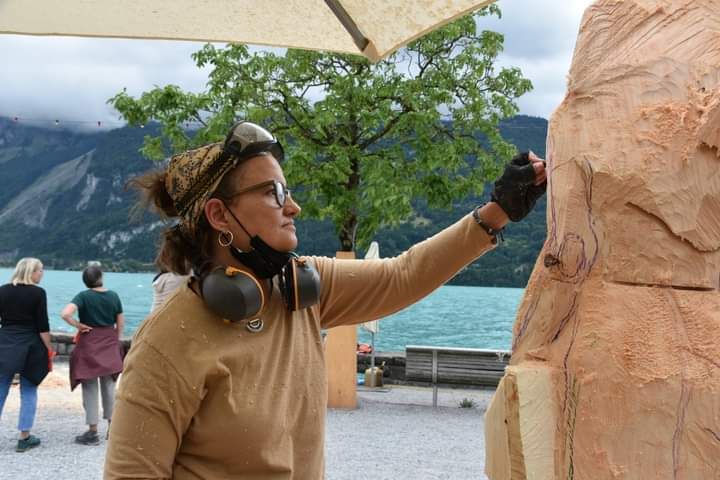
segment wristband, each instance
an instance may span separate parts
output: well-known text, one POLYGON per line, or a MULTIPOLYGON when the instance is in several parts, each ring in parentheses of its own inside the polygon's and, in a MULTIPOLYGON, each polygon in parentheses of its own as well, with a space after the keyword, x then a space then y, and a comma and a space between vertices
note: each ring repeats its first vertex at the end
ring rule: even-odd
POLYGON ((498 243, 497 237, 499 236, 501 241, 505 241, 502 232, 504 228, 499 229, 495 229, 491 227, 484 223, 479 213, 480 208, 486 204, 481 204, 483 205, 478 206, 473 210, 472 215, 476 222, 488 235, 492 237, 492 244, 495 245, 498 243))

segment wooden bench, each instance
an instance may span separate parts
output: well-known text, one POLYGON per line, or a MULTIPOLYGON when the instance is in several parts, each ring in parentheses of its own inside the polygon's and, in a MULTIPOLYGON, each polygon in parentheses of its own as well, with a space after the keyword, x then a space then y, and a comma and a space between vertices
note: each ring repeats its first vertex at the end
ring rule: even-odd
POLYGON ((438 384, 459 384, 496 387, 499 382, 510 359, 510 351, 444 347, 422 346, 408 345, 406 349, 406 357, 405 376, 406 380, 428 382, 433 385, 433 406, 437 406, 437 392, 438 384))

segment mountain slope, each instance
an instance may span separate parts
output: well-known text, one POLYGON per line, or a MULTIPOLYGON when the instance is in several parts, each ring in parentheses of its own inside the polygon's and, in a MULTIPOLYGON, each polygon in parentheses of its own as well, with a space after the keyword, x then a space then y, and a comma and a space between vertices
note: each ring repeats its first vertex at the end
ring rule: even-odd
POLYGON ((145 132, 134 129, 121 129, 93 135, 20 126, 0 118, 0 158, 4 159, 0 167, 0 183, 10 187, 0 190, 0 260, 7 264, 22 256, 38 256, 49 266, 59 268, 83 265, 87 259, 150 261, 154 240, 152 223, 128 225, 129 208, 134 200, 133 194, 124 190, 125 182, 132 176, 154 166, 136 152, 145 132), (109 241, 113 233, 119 240, 109 241))

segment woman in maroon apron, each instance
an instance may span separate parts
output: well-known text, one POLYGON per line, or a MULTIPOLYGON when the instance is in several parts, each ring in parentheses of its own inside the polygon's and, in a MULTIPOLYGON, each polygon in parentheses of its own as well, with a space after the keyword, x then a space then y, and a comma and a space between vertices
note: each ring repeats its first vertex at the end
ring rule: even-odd
POLYGON ((72 391, 78 384, 82 384, 83 402, 88 430, 75 438, 76 443, 87 445, 98 445, 100 440, 98 435, 99 411, 98 396, 102 397, 103 417, 110 423, 113 409, 116 379, 122 370, 122 345, 120 341, 124 323, 124 319, 121 301, 116 293, 103 287, 103 275, 100 267, 92 264, 83 271, 83 281, 88 289, 77 294, 61 313, 62 318, 68 323, 78 329, 76 346, 71 355, 70 362, 70 382, 72 391), (72 317, 77 311, 79 320, 72 317), (98 392, 98 384, 100 388, 100 396, 98 392))
POLYGON ((44 290, 37 286, 43 275, 43 265, 37 258, 23 258, 18 263, 9 283, 0 287, 0 416, 15 373, 20 373, 20 386, 21 404, 18 423, 20 435, 15 451, 22 452, 40 445, 40 439, 30 433, 34 421, 37 405, 37 387, 49 372, 48 354, 51 350, 48 319, 46 294, 44 290))

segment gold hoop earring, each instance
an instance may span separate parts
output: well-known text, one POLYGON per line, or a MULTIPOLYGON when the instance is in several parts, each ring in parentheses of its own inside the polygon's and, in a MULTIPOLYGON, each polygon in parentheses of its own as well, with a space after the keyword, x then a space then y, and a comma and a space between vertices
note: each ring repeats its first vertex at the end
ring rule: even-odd
POLYGON ((231 245, 234 239, 234 234, 230 231, 221 231, 218 237, 218 241, 219 245, 223 247, 227 247, 231 245))

